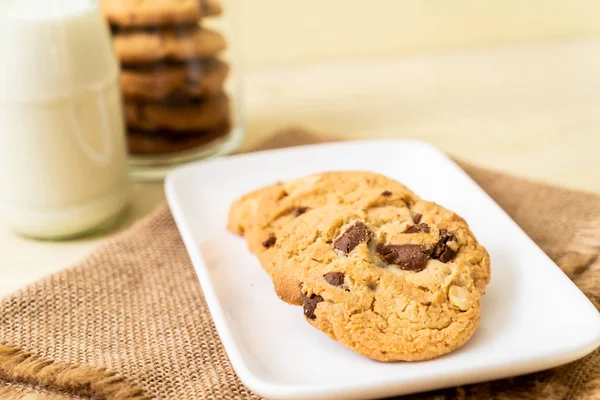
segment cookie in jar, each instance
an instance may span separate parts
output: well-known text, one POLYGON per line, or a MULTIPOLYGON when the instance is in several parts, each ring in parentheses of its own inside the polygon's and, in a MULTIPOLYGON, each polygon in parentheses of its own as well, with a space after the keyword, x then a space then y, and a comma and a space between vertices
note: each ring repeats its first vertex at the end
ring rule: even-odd
POLYGON ((235 66, 232 11, 225 0, 101 0, 103 13, 111 28, 114 47, 120 66, 120 85, 123 97, 130 169, 134 177, 144 179, 160 179, 173 167, 190 161, 232 153, 240 144, 243 134, 238 91, 240 84, 235 66))

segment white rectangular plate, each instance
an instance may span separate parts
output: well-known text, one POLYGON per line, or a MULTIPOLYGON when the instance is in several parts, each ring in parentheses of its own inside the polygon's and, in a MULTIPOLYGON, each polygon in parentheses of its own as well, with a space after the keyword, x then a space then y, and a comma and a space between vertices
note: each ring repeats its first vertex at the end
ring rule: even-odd
POLYGON ((443 153, 424 143, 405 140, 383 140, 327 144, 271 151, 231 157, 193 164, 176 170, 166 180, 166 192, 170 206, 200 281, 217 329, 234 368, 243 382, 256 393, 271 399, 356 399, 398 395, 523 374, 556 366, 580 358, 594 350, 600 343, 600 315, 581 292, 483 190, 443 153), (458 351, 434 360, 423 362, 380 363, 359 356, 326 336, 305 322, 301 308, 284 304, 274 293, 271 282, 253 255, 247 250, 243 239, 227 232, 225 228, 228 210, 233 200, 249 191, 271 183, 322 171, 361 170, 382 173, 405 184, 425 199, 437 202, 464 217, 480 241, 490 252, 492 264, 492 280, 483 301, 481 325, 473 337, 458 351))

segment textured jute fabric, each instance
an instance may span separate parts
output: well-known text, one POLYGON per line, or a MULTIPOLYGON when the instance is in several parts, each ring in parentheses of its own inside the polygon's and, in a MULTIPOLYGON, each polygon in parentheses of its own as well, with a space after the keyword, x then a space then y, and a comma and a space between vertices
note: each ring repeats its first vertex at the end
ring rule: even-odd
MULTIPOLYGON (((84 261, 17 292, 0 303, 0 399, 40 399, 49 400, 84 399, 259 399, 242 385, 233 371, 215 330, 200 287, 168 208, 162 205, 156 212, 126 232, 107 242, 84 261)), ((553 187, 463 165, 466 170, 550 256, 599 308, 600 304, 600 197, 553 187)), ((415 399, 600 399, 600 349, 594 353, 579 361, 548 371, 509 379, 410 396, 415 399)), ((297 132, 272 142, 269 147, 307 142, 297 132)))

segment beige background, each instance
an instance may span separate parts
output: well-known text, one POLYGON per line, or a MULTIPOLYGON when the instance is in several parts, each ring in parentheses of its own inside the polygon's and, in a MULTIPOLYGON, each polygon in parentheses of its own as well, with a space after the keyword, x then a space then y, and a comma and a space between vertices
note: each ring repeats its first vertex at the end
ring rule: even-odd
MULTIPOLYGON (((464 0, 377 0, 373 1, 315 0, 237 0, 241 23, 235 40, 243 44, 246 125, 248 137, 243 149, 248 150, 269 137, 284 130, 300 128, 317 132, 323 136, 350 139, 382 137, 405 137, 428 141, 455 156, 490 167, 568 187, 600 193, 600 3, 596 0, 506 0, 486 1, 464 0)), ((161 184, 134 184, 132 204, 124 222, 116 229, 103 235, 67 242, 38 242, 17 236, 0 222, 0 296, 79 260, 107 239, 145 215, 164 199, 161 184)))
POLYGON ((236 7, 240 23, 239 36, 243 44, 243 62, 251 68, 279 65, 308 64, 334 60, 357 60, 379 58, 393 58, 403 55, 423 54, 428 52, 475 48, 526 42, 563 40, 600 33, 600 1, 594 0, 360 0, 228 0, 228 4, 236 7))

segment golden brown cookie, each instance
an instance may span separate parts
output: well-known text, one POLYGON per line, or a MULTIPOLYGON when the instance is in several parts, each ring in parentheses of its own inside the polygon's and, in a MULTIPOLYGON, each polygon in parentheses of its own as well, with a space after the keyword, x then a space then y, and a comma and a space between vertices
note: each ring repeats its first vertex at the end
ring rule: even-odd
POLYGON ((278 260, 279 254, 278 247, 274 245, 279 242, 281 233, 291 221, 303 214, 324 206, 339 205, 350 206, 358 210, 370 210, 385 207, 395 207, 403 212, 405 217, 411 218, 410 207, 420 200, 411 192, 405 192, 406 188, 397 182, 391 181, 386 183, 387 189, 376 187, 364 187, 351 191, 340 191, 337 199, 325 203, 316 207, 301 208, 302 214, 295 215, 291 218, 281 217, 267 229, 260 230, 256 229, 252 230, 248 241, 252 240, 251 236, 256 235, 255 241, 266 237, 261 244, 262 248, 257 251, 257 255, 263 267, 272 279, 275 291, 282 300, 290 304, 301 305, 303 301, 297 276, 297 270, 286 269, 278 260), (355 201, 351 198, 355 196, 359 197, 355 201))
POLYGON ((172 132, 164 131, 156 133, 129 131, 127 135, 128 150, 132 154, 142 155, 143 154, 163 154, 180 152, 200 147, 227 135, 231 128, 229 120, 224 121, 212 128, 183 135, 172 132))
POLYGON ((247 229, 244 233, 251 251, 259 254, 267 249, 263 243, 287 222, 309 209, 327 204, 354 204, 367 205, 371 200, 365 200, 364 191, 370 190, 378 196, 382 193, 392 191, 389 196, 408 202, 414 194, 403 185, 391 179, 376 173, 352 171, 339 171, 315 174, 278 184, 268 190, 258 190, 254 196, 256 203, 252 213, 244 217, 245 221, 238 221, 236 216, 243 215, 235 211, 239 207, 244 207, 244 197, 232 205, 229 220, 229 226, 251 226, 253 229, 247 229))
POLYGON ((123 27, 169 26, 173 25, 192 24, 197 23, 200 18, 205 17, 219 15, 223 12, 222 7, 218 0, 107 0, 101 0, 101 7, 106 18, 110 24, 123 27))
POLYGON ((245 195, 234 202, 230 208, 227 227, 228 230, 239 235, 244 235, 252 229, 255 221, 256 211, 261 200, 266 197, 275 196, 280 192, 280 187, 284 184, 278 183, 254 191, 245 195))
POLYGON ((175 61, 179 62, 194 59, 214 56, 226 48, 225 38, 218 32, 196 26, 180 29, 155 29, 139 31, 117 31, 113 37, 114 44, 117 55, 122 64, 129 65, 142 65, 155 63, 161 61, 175 61))
POLYGON ((169 103, 150 103, 126 101, 124 107, 127 125, 130 130, 135 131, 153 132, 166 130, 183 132, 209 129, 219 124, 229 116, 229 102, 225 93, 213 97, 199 100, 191 100, 181 103, 177 102, 169 103))
POLYGON ((263 244, 269 237, 277 235, 277 231, 288 222, 310 209, 329 204, 346 204, 361 208, 367 207, 383 198, 390 200, 410 203, 415 196, 413 192, 401 184, 389 178, 379 174, 367 172, 347 171, 340 171, 315 174, 289 181, 280 186, 279 192, 262 198, 257 207, 253 227, 246 235, 251 250, 259 255, 269 250, 263 244))
POLYGON ((229 71, 228 65, 218 59, 210 58, 211 59, 194 60, 181 64, 174 64, 168 63, 164 65, 159 64, 152 66, 137 68, 124 68, 121 72, 121 87, 125 98, 129 100, 139 99, 144 100, 157 100, 174 98, 205 97, 213 96, 221 92, 229 71))
POLYGON ((275 251, 273 247, 277 242, 279 231, 288 223, 309 210, 330 204, 346 204, 362 209, 375 206, 383 201, 389 204, 396 203, 401 205, 413 203, 418 197, 403 185, 382 175, 368 172, 347 171, 314 174, 284 183, 276 184, 249 194, 234 202, 230 210, 228 227, 232 232, 245 235, 249 249, 257 255, 264 269, 271 277, 274 282, 275 291, 282 300, 291 304, 302 304, 302 298, 297 285, 291 284, 292 280, 278 279, 279 274, 287 275, 288 271, 273 268, 272 257, 275 251))
POLYGON ((274 245, 273 262, 279 269, 292 273, 275 278, 292 280, 291 284, 301 292, 305 318, 315 327, 359 354, 381 361, 411 361, 431 359, 455 350, 471 337, 480 322, 480 300, 490 279, 489 254, 477 241, 462 218, 434 203, 418 200, 413 205, 381 204, 365 210, 346 206, 329 205, 309 210, 283 227, 274 245))

